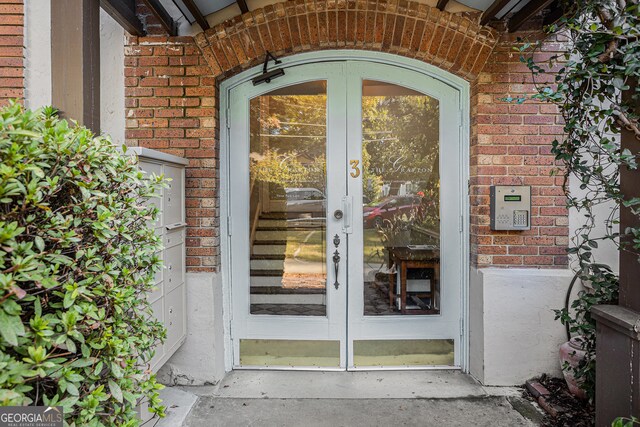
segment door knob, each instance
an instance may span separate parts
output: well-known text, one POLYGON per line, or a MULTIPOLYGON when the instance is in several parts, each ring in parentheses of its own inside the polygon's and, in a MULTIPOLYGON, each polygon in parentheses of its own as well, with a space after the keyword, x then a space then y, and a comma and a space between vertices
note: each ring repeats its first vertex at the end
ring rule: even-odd
POLYGON ((342 219, 343 217, 343 211, 339 209, 334 211, 334 218, 338 220, 342 219))

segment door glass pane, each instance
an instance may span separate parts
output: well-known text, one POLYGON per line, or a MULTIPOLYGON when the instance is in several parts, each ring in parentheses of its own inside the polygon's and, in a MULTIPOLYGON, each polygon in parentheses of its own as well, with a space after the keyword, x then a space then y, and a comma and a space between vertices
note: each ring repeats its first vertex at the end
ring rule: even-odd
POLYGON ((440 247, 439 156, 439 104, 436 99, 404 87, 383 82, 364 80, 363 85, 362 112, 362 131, 364 258, 364 315, 440 315, 440 247))
POLYGON ((251 308, 251 314, 324 316, 326 312, 325 220, 326 200, 326 81, 315 81, 282 88, 250 100, 250 208, 249 217, 251 258, 250 276, 251 308))

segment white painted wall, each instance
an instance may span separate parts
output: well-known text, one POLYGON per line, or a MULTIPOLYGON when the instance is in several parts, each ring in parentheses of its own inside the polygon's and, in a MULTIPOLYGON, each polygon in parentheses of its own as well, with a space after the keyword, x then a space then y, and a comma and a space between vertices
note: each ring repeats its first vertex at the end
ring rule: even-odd
POLYGON ((49 0, 41 0, 37 1, 26 1, 24 5, 25 9, 25 103, 27 108, 34 109, 51 104, 52 89, 51 68, 51 4, 49 0))
POLYGON ((573 276, 571 270, 533 269, 510 269, 488 268, 479 270, 472 268, 470 276, 470 373, 484 384, 501 386, 522 384, 526 380, 544 373, 556 376, 561 375, 558 353, 559 347, 566 339, 566 333, 564 327, 555 317, 553 310, 563 307, 567 289, 573 276))
POLYGON ((100 101, 101 105, 100 112, 101 129, 103 133, 110 135, 113 141, 119 145, 123 145, 125 141, 125 97, 124 74, 124 52, 125 30, 103 10, 100 9, 100 101))
POLYGON ((224 337, 222 291, 220 275, 213 273, 187 273, 186 277, 187 307, 187 337, 184 344, 158 372, 158 378, 162 383, 172 385, 200 385, 215 384, 225 376, 224 355, 224 337))
MULTIPOLYGON (((617 272, 619 268, 619 251, 616 245, 610 241, 605 242, 598 242, 599 247, 593 250, 594 257, 597 262, 609 265, 613 270, 617 272)), ((593 209, 597 224, 591 235, 594 237, 605 236, 607 232, 605 225, 605 221, 609 216, 615 206, 613 203, 599 205, 593 209)), ((569 218, 570 238, 574 238, 576 231, 585 223, 584 212, 579 212, 575 209, 570 209, 569 218)), ((570 191, 573 196, 580 197, 585 194, 585 191, 580 189, 580 182, 573 175, 570 180, 570 191)), ((614 225, 612 232, 615 233, 619 231, 619 225, 614 225)), ((572 262, 571 265, 575 266, 577 262, 572 262)))

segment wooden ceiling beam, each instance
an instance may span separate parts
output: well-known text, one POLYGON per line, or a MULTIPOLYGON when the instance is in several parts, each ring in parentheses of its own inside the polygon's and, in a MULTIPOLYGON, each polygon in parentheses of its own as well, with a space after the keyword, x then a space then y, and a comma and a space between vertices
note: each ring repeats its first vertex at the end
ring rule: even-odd
POLYGON ((238 5, 241 11, 241 13, 248 13, 249 11, 247 4, 245 0, 236 0, 236 2, 238 5))
POLYGON ((449 1, 450 0, 438 0, 436 6, 436 8, 442 11, 444 10, 449 1))
POLYGON ((536 15, 553 2, 555 0, 531 0, 519 11, 513 16, 509 19, 508 24, 508 28, 509 32, 514 32, 518 30, 523 24, 536 15))
POLYGON ((140 36, 144 36, 145 32, 142 23, 136 14, 135 7, 135 0, 100 0, 100 6, 106 12, 121 26, 131 35, 140 36))
POLYGON ((160 20, 161 24, 170 36, 178 36, 178 26, 171 16, 162 5, 159 0, 143 0, 155 16, 160 20))
POLYGON ((195 19, 203 31, 210 28, 208 22, 193 0, 182 0, 184 4, 195 19))
POLYGON ((483 14, 480 23, 481 25, 485 25, 491 20, 496 17, 496 15, 512 0, 495 0, 483 14))

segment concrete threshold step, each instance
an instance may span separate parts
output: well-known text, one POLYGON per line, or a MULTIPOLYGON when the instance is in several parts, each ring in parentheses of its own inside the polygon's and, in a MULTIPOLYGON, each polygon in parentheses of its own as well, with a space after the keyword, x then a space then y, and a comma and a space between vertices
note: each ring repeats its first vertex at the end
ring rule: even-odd
POLYGON ((185 390, 191 391, 201 396, 208 396, 224 398, 290 399, 294 398, 311 399, 444 399, 476 397, 499 396, 520 396, 523 389, 515 387, 490 387, 482 385, 469 375, 457 370, 404 370, 340 372, 318 371, 238 370, 229 372, 222 381, 215 386, 185 387, 185 390))

